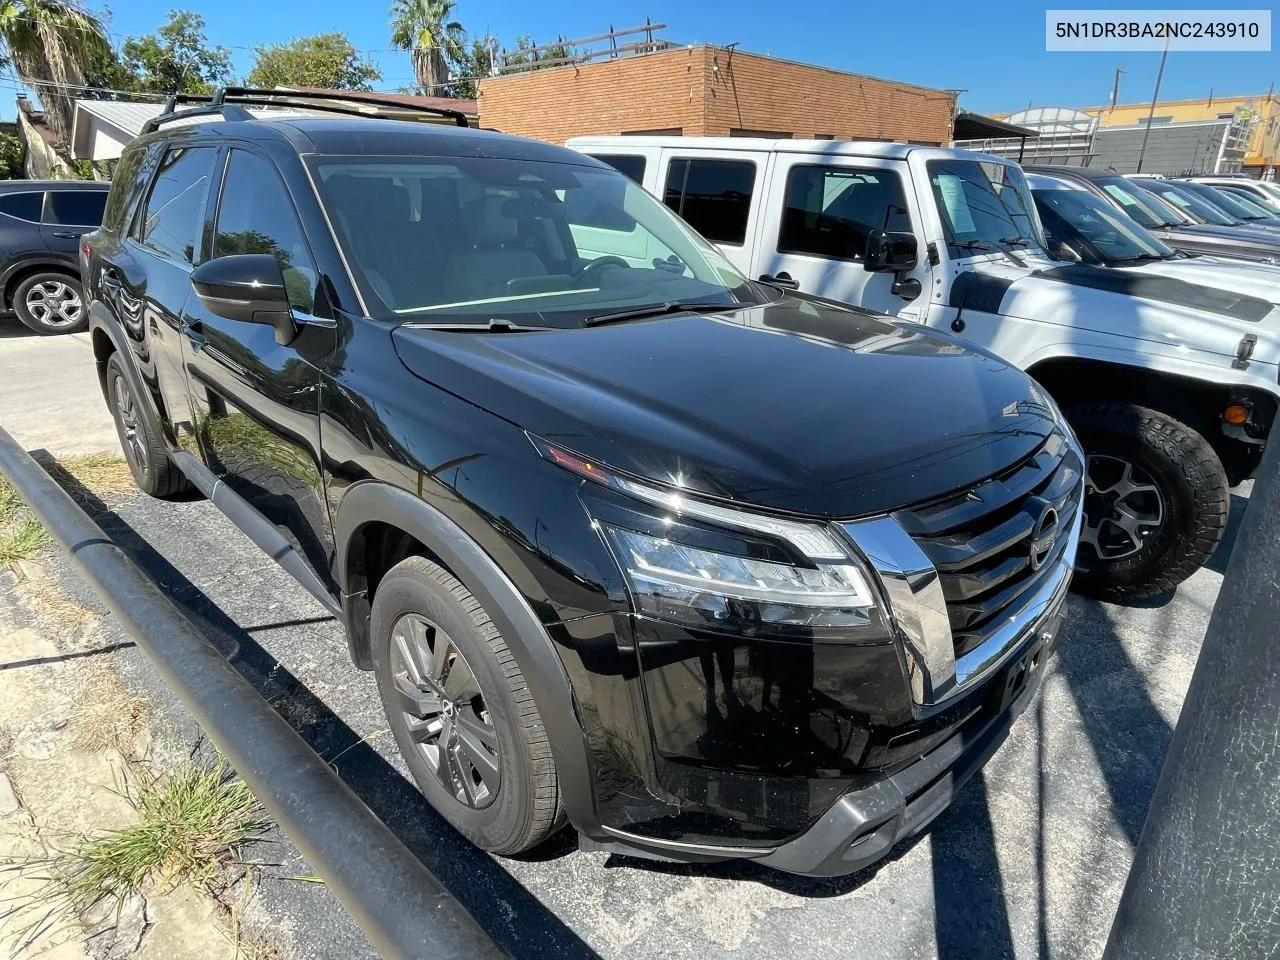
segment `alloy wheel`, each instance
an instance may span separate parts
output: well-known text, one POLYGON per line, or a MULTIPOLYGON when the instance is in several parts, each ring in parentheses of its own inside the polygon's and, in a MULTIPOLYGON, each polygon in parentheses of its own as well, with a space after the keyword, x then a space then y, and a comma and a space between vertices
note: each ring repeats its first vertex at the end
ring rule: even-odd
POLYGON ((116 410, 119 418, 125 454, 140 474, 145 472, 148 465, 147 450, 137 409, 129 386, 124 377, 117 373, 114 377, 113 388, 116 410))
POLYGON ((407 613, 397 621, 392 631, 390 660, 393 683, 410 739, 443 787, 463 805, 477 809, 487 807, 497 795, 501 779, 497 733, 473 670, 447 632, 418 613, 407 613))
POLYGON ((25 306, 30 315, 42 324, 51 328, 73 327, 81 321, 83 314, 83 305, 79 292, 66 282, 50 280, 35 284, 28 290, 24 299, 25 306))
POLYGON ((1100 560, 1107 561, 1120 560, 1138 553, 1163 524, 1165 516, 1164 496, 1146 471, 1129 461, 1109 455, 1093 454, 1087 456, 1085 504, 1080 543, 1091 546, 1100 560))

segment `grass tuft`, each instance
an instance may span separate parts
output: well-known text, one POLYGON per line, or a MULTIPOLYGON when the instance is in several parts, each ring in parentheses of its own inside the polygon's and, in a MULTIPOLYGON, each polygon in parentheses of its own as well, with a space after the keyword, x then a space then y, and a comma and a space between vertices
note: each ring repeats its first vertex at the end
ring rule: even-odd
POLYGON ((0 526, 6 525, 15 519, 19 511, 23 506, 23 502, 16 490, 4 476, 0 475, 0 526))
POLYGON ((48 533, 40 522, 32 517, 25 516, 0 530, 0 564, 13 566, 19 561, 31 559, 39 548, 48 540, 48 533))
POLYGON ((93 837, 80 837, 40 857, 10 863, 10 870, 40 883, 0 917, 14 917, 20 951, 59 925, 75 923, 101 905, 114 903, 117 911, 131 893, 141 892, 147 883, 214 885, 224 864, 238 857, 240 847, 261 835, 266 827, 259 804, 242 780, 233 777, 222 762, 209 769, 191 762, 163 776, 152 776, 143 768, 133 768, 141 778, 122 793, 137 813, 137 823, 93 837))

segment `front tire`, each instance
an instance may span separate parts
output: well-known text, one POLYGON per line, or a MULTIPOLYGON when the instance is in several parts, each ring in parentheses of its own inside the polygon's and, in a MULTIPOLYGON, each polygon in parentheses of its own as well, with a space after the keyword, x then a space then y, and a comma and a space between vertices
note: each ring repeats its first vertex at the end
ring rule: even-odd
POLYGON ((1211 557, 1223 537, 1230 505, 1227 478, 1217 454, 1197 431, 1163 413, 1133 404, 1099 403, 1074 406, 1063 411, 1080 439, 1087 461, 1085 516, 1074 582, 1077 591, 1105 600, 1122 603, 1168 593, 1189 577, 1211 557))
POLYGON ((42 335, 54 335, 80 332, 88 329, 88 316, 79 280, 61 272, 45 271, 26 276, 16 287, 12 301, 14 310, 20 321, 31 330, 42 335))
POLYGON ((503 639, 476 598, 446 570, 421 556, 403 559, 380 580, 372 604, 371 641, 377 683, 392 732, 420 791, 437 811, 474 845, 498 855, 518 854, 539 844, 563 825, 565 819, 554 761, 543 725, 522 674, 503 639))

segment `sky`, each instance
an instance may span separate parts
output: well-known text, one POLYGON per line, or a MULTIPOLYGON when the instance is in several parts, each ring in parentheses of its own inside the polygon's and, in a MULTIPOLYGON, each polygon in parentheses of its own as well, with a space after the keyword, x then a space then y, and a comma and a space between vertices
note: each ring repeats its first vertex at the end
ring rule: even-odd
MULTIPOLYGON (((647 16, 668 26, 660 35, 677 42, 737 43, 745 50, 942 89, 960 89, 960 107, 984 113, 1010 113, 1031 106, 1088 106, 1106 103, 1116 67, 1123 69, 1120 103, 1149 101, 1161 55, 1153 52, 1117 53, 1045 52, 1045 5, 997 0, 980 3, 920 0, 907 4, 845 0, 791 0, 784 4, 754 0, 691 3, 685 0, 495 0, 458 0, 455 16, 472 35, 493 34, 509 46, 524 32, 538 42, 587 36, 641 24, 647 16)), ((172 7, 191 9, 204 16, 210 41, 232 47, 234 66, 242 76, 252 64, 251 46, 334 30, 344 32, 358 49, 369 51, 384 73, 379 90, 413 83, 408 54, 389 51, 387 0, 126 0, 107 0, 113 42, 156 30, 172 7)), ((1223 95, 1264 94, 1280 77, 1280 56, 1274 51, 1235 53, 1171 52, 1161 88, 1161 100, 1223 95)), ((13 118, 13 83, 0 84, 0 118, 13 118)), ((1162 0, 1163 7, 1214 8, 1210 2, 1179 4, 1162 0)), ((1241 9, 1249 3, 1218 4, 1218 8, 1241 9)), ((86 0, 89 8, 101 10, 102 0, 86 0)))

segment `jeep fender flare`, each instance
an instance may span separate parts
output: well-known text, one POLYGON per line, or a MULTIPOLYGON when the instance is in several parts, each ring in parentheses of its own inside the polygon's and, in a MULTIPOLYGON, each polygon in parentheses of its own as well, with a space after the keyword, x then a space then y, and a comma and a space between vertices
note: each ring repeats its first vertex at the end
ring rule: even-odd
MULTIPOLYGON (((586 735, 582 725, 570 680, 549 633, 520 592, 487 553, 446 515, 417 496, 382 481, 366 480, 349 487, 336 509, 334 531, 345 622, 352 617, 350 587, 350 545, 362 526, 379 521, 404 531, 434 553, 446 568, 475 596, 497 628, 519 666, 543 722, 556 766, 561 791, 570 820, 580 830, 593 834, 596 817, 586 735)), ((352 640, 351 623, 347 622, 348 636, 352 640)))

